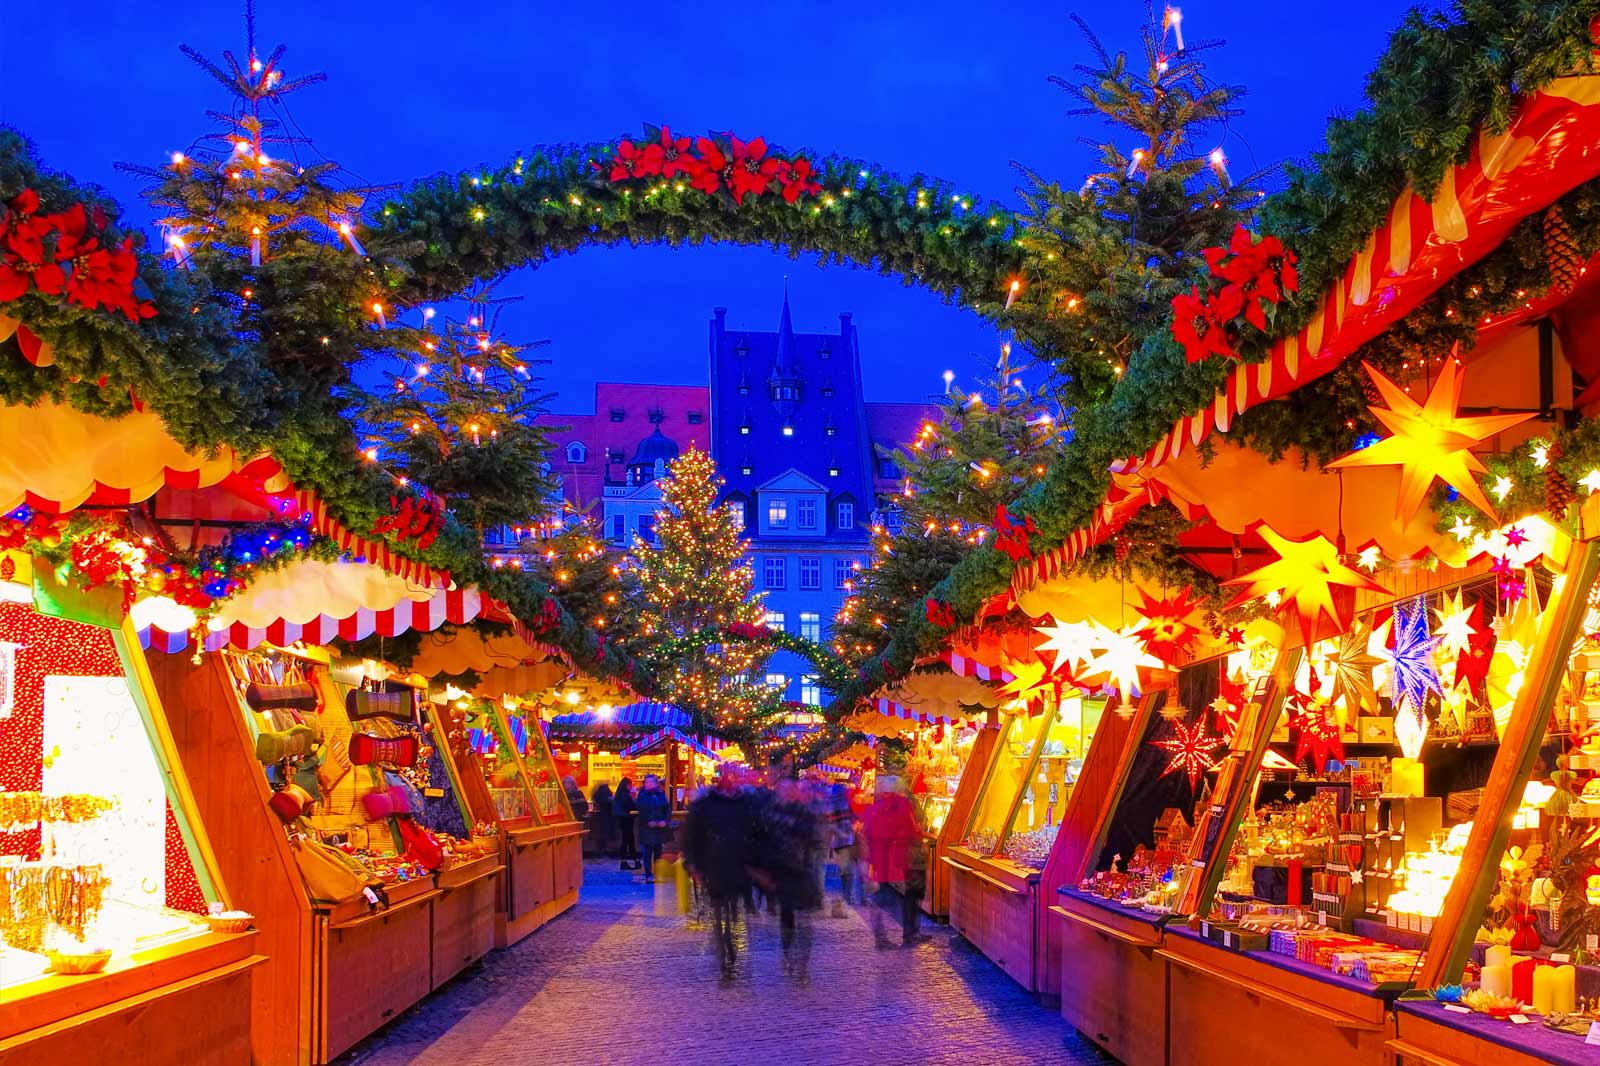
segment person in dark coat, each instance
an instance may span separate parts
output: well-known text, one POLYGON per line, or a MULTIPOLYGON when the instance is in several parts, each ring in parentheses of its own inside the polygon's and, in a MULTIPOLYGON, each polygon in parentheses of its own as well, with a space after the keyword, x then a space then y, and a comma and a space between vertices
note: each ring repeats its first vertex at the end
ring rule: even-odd
POLYGON ((749 894, 753 839, 751 809, 747 796, 741 794, 735 773, 724 769, 714 789, 694 801, 688 809, 684 830, 686 867, 711 908, 713 940, 724 982, 733 979, 736 966, 736 935, 741 902, 749 894))
POLYGON ((634 862, 639 858, 635 842, 636 803, 630 778, 624 777, 619 783, 613 797, 613 815, 618 829, 620 840, 619 849, 620 869, 625 871, 642 868, 634 862))
POLYGON ((663 846, 668 838, 671 824, 671 804, 656 775, 646 775, 640 791, 635 798, 638 826, 638 835, 642 856, 641 864, 646 882, 654 882, 656 862, 661 858, 663 846))
POLYGON ((778 786, 763 815, 766 846, 762 869, 757 874, 769 896, 776 898, 779 908, 781 944, 786 972, 802 980, 807 978, 812 930, 805 913, 820 907, 821 897, 818 873, 822 844, 819 823, 811 807, 807 785, 796 780, 784 780, 778 786))
POLYGON ((612 791, 607 783, 602 782, 593 789, 590 798, 590 838, 596 855, 602 858, 608 857, 615 831, 612 791))
POLYGON ((574 775, 567 775, 562 778, 562 786, 570 807, 574 820, 580 822, 586 822, 589 812, 589 805, 578 786, 574 775))

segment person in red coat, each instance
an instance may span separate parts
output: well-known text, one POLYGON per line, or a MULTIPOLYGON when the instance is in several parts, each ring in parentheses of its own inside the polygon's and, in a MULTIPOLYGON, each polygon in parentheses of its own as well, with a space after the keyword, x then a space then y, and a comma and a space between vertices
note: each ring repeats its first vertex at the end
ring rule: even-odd
POLYGON ((879 778, 877 799, 862 817, 862 834, 865 839, 870 876, 878 885, 878 905, 873 914, 874 935, 878 947, 887 948, 893 945, 885 930, 884 913, 893 905, 895 884, 901 885, 902 898, 900 902, 903 946, 912 946, 928 938, 920 934, 920 901, 925 885, 926 870, 922 863, 922 832, 915 806, 905 794, 901 782, 894 778, 879 778))

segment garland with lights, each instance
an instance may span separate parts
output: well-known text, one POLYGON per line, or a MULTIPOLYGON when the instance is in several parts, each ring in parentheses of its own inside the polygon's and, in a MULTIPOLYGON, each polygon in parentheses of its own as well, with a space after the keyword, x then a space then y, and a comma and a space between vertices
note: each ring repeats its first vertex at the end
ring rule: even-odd
MULTIPOLYGON (((802 636, 763 625, 734 623, 729 625, 709 628, 655 644, 650 654, 670 661, 701 655, 710 647, 728 640, 759 646, 767 653, 786 651, 804 658, 816 668, 819 686, 831 693, 841 690, 854 675, 855 671, 850 665, 825 646, 802 636)), ((807 706, 806 710, 815 711, 819 709, 807 706)))

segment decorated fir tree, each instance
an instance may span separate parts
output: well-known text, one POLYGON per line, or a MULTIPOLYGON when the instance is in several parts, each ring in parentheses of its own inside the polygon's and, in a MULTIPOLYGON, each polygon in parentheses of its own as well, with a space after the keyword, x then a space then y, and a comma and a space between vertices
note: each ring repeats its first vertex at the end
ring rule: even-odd
POLYGON ((711 733, 740 743, 752 756, 780 712, 778 702, 757 678, 768 654, 757 642, 733 638, 727 630, 760 628, 765 616, 763 597, 753 591, 754 577, 737 517, 726 506, 715 503, 722 483, 711 456, 692 447, 671 462, 669 477, 661 483, 665 508, 657 519, 657 544, 636 544, 643 638, 654 643, 656 674, 664 684, 666 698, 691 714, 697 733, 711 733))
POLYGON ((552 395, 540 389, 531 368, 543 362, 528 359, 527 352, 541 344, 517 344, 502 337, 498 322, 505 303, 484 292, 470 297, 464 320, 447 319, 436 331, 431 307, 423 312, 422 328, 392 329, 384 336, 391 346, 369 358, 368 365, 383 383, 356 400, 355 414, 367 432, 367 455, 439 495, 462 523, 480 530, 529 526, 544 516, 554 489, 547 462, 549 427, 537 424, 552 395))
POLYGON ((545 582, 562 605, 573 617, 603 636, 609 644, 631 654, 642 632, 638 575, 623 554, 595 532, 587 515, 542 540, 532 542, 531 571, 545 582))
POLYGON ((1206 277, 1206 248, 1228 246, 1236 226, 1249 223, 1264 174, 1233 175, 1219 140, 1243 90, 1209 80, 1201 59, 1216 43, 1184 43, 1180 13, 1168 7, 1160 19, 1142 28, 1140 54, 1111 53, 1079 19, 1096 61, 1078 67, 1076 79, 1052 79, 1083 104, 1068 114, 1100 118, 1112 133, 1099 146, 1099 168, 1073 188, 1025 169, 1025 222, 1022 233, 1028 284, 1007 319, 1037 358, 1052 364, 1067 401, 1074 408, 1105 399, 1146 337, 1171 327, 1172 299, 1206 277))

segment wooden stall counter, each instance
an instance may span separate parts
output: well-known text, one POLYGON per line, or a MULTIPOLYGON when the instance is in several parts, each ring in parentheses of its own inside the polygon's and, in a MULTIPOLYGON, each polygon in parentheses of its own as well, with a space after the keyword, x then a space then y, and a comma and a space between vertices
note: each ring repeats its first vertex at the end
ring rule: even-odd
POLYGON ((254 931, 240 934, 204 933, 174 944, 114 960, 103 973, 81 976, 48 975, 0 989, 0 1063, 87 1062, 107 1054, 123 1061, 178 1062, 200 1066, 226 1066, 250 1060, 250 1007, 253 970, 266 959, 253 953, 257 935, 254 931), (196 1026, 196 1018, 205 1018, 205 1026, 196 1026))
POLYGON ((1173 1066, 1234 1066, 1243 1061, 1255 1066, 1304 1066, 1308 1063, 1336 1062, 1344 1066, 1390 1066, 1388 1043, 1391 1035, 1387 1001, 1375 986, 1297 960, 1263 951, 1238 952, 1216 945, 1180 922, 1167 923, 1159 955, 1169 963, 1168 999, 1169 1053, 1166 1061, 1173 1066))
POLYGON ((1526 1024, 1517 1024, 1476 1013, 1458 1013, 1430 1000, 1402 1000, 1395 1005, 1396 1035, 1387 1045, 1396 1057, 1397 1066, 1564 1066, 1594 1066, 1600 1062, 1600 1046, 1586 1044, 1583 1037, 1548 1030, 1536 1015, 1526 1024))
POLYGON ((496 919, 495 947, 504 948, 516 943, 576 902, 576 889, 558 897, 556 872, 558 845, 570 839, 574 844, 581 838, 575 833, 568 833, 563 825, 522 825, 512 822, 502 826, 502 863, 505 867, 501 908, 496 919))
POLYGON ((950 925, 1029 992, 1036 990, 1037 929, 1035 899, 1040 872, 962 847, 952 847, 943 860, 950 872, 950 925))
POLYGON ((430 877, 388 888, 390 905, 383 910, 368 911, 362 901, 328 909, 318 908, 314 925, 322 965, 315 970, 323 984, 318 990, 322 1011, 317 1062, 330 1061, 422 999, 431 989, 433 903, 443 895, 430 877))
POLYGON ((1062 889, 1051 911, 1060 945, 1061 1014, 1067 1022, 1121 1061, 1132 1063, 1165 1063, 1167 1055, 1168 963, 1160 951, 1163 944, 1162 919, 1085 893, 1062 889))
POLYGON ((436 989, 486 955, 495 945, 496 921, 502 889, 501 876, 505 869, 497 855, 492 854, 439 871, 437 878, 440 894, 433 903, 431 987, 436 989))

